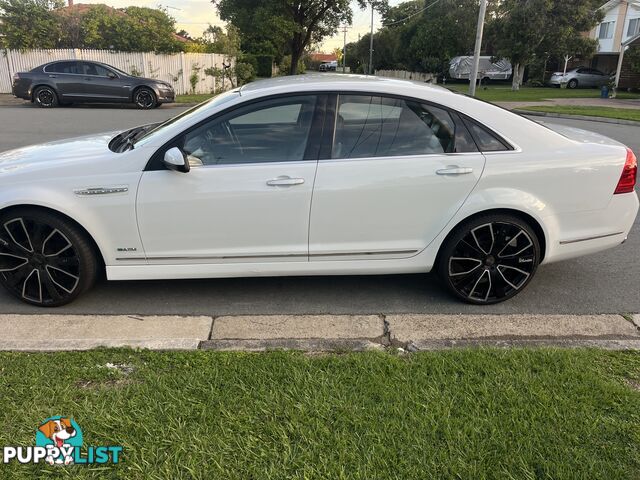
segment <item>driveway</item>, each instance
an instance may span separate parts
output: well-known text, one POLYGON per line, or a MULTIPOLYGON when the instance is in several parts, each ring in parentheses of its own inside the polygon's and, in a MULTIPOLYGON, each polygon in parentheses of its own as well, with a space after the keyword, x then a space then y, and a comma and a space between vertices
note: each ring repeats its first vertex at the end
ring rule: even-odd
MULTIPOLYGON (((476 307, 462 304, 445 294, 432 275, 413 275, 354 277, 266 278, 165 281, 103 282, 69 306, 57 309, 49 313, 214 315, 332 313, 336 314, 385 313, 571 313, 575 314, 640 312, 640 222, 637 221, 627 243, 615 249, 576 260, 541 267, 536 277, 526 291, 507 303, 486 307, 476 307)), ((90 133, 120 129, 163 120, 181 112, 183 108, 164 106, 156 110, 146 111, 118 107, 100 108, 75 107, 44 110, 25 105, 0 107, 0 151, 29 144, 90 133)), ((553 120, 553 122, 596 131, 619 140, 640 152, 640 127, 626 126, 571 120, 553 120)), ((35 309, 18 302, 0 290, 0 313, 33 313, 35 309)))

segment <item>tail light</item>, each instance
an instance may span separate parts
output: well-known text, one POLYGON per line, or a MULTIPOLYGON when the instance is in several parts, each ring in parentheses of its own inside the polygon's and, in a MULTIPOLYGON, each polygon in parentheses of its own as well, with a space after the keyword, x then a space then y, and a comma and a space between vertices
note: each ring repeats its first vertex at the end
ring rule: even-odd
POLYGON ((623 171, 615 191, 614 194, 621 194, 633 192, 636 184, 638 167, 637 164, 637 158, 631 149, 627 147, 627 156, 623 171))

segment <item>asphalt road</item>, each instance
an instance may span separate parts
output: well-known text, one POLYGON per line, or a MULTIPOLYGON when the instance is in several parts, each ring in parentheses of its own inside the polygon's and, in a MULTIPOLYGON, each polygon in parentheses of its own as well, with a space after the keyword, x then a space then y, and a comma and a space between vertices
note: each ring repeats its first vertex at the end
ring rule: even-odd
MULTIPOLYGON (((432 275, 223 279, 170 281, 102 282, 71 305, 53 310, 46 313, 135 314, 197 314, 218 315, 229 314, 352 313, 628 313, 640 313, 640 221, 637 220, 627 243, 615 249, 579 259, 541 267, 535 278, 526 290, 513 300, 496 306, 476 307, 462 304, 448 296, 440 287, 432 275)), ((127 108, 74 107, 46 110, 25 106, 0 107, 0 151, 25 145, 78 135, 124 128, 165 119, 182 112, 183 108, 164 106, 154 111, 143 111, 127 108)), ((640 152, 640 127, 571 120, 545 119, 549 123, 554 122, 595 131, 619 140, 640 152)), ((0 291, 0 313, 34 313, 34 308, 23 304, 0 291)))

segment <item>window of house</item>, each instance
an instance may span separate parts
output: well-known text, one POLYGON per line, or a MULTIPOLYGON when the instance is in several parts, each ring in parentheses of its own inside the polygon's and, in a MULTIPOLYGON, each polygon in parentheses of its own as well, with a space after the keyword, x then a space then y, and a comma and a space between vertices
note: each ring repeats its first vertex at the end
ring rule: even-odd
POLYGON ((628 37, 632 37, 636 35, 640 32, 640 18, 636 19, 631 19, 628 26, 627 35, 628 37))
POLYGON ((600 24, 599 35, 599 39, 609 39, 613 38, 613 36, 614 26, 615 22, 604 22, 600 24))

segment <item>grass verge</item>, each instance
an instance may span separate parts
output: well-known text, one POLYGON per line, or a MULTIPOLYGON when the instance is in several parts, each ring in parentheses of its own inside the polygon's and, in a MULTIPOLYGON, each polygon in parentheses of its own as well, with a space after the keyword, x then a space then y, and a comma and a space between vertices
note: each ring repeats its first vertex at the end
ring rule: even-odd
POLYGON ((71 478, 182 479, 328 479, 517 478, 521 479, 640 478, 640 402, 640 353, 589 350, 519 349, 510 350, 472 349, 397 356, 381 353, 310 356, 293 353, 240 354, 196 351, 175 353, 123 350, 103 350, 46 354, 0 353, 0 445, 33 445, 36 428, 44 418, 58 414, 73 416, 82 428, 86 445, 124 445, 124 463, 97 469, 85 466, 2 465, 3 478, 25 479, 44 478, 62 470, 71 478), (104 367, 108 362, 133 367, 130 373, 104 367))
MULTIPOLYGON (((542 101, 550 99, 561 98, 600 98, 600 89, 569 89, 533 87, 523 87, 517 92, 512 91, 510 85, 502 84, 479 87, 477 90, 477 97, 483 100, 494 102, 542 101)), ((464 93, 468 92, 469 87, 468 83, 455 83, 446 85, 446 87, 452 90, 464 93)), ((619 92, 616 98, 623 99, 635 99, 640 98, 640 94, 636 93, 623 92, 619 92)))
POLYGON ((532 106, 530 107, 523 107, 518 109, 523 110, 554 113, 570 115, 579 115, 617 119, 640 121, 640 109, 628 109, 604 107, 563 106, 532 106))
POLYGON ((175 103, 200 103, 205 101, 209 99, 215 95, 211 94, 187 94, 185 95, 177 95, 175 99, 175 103))

